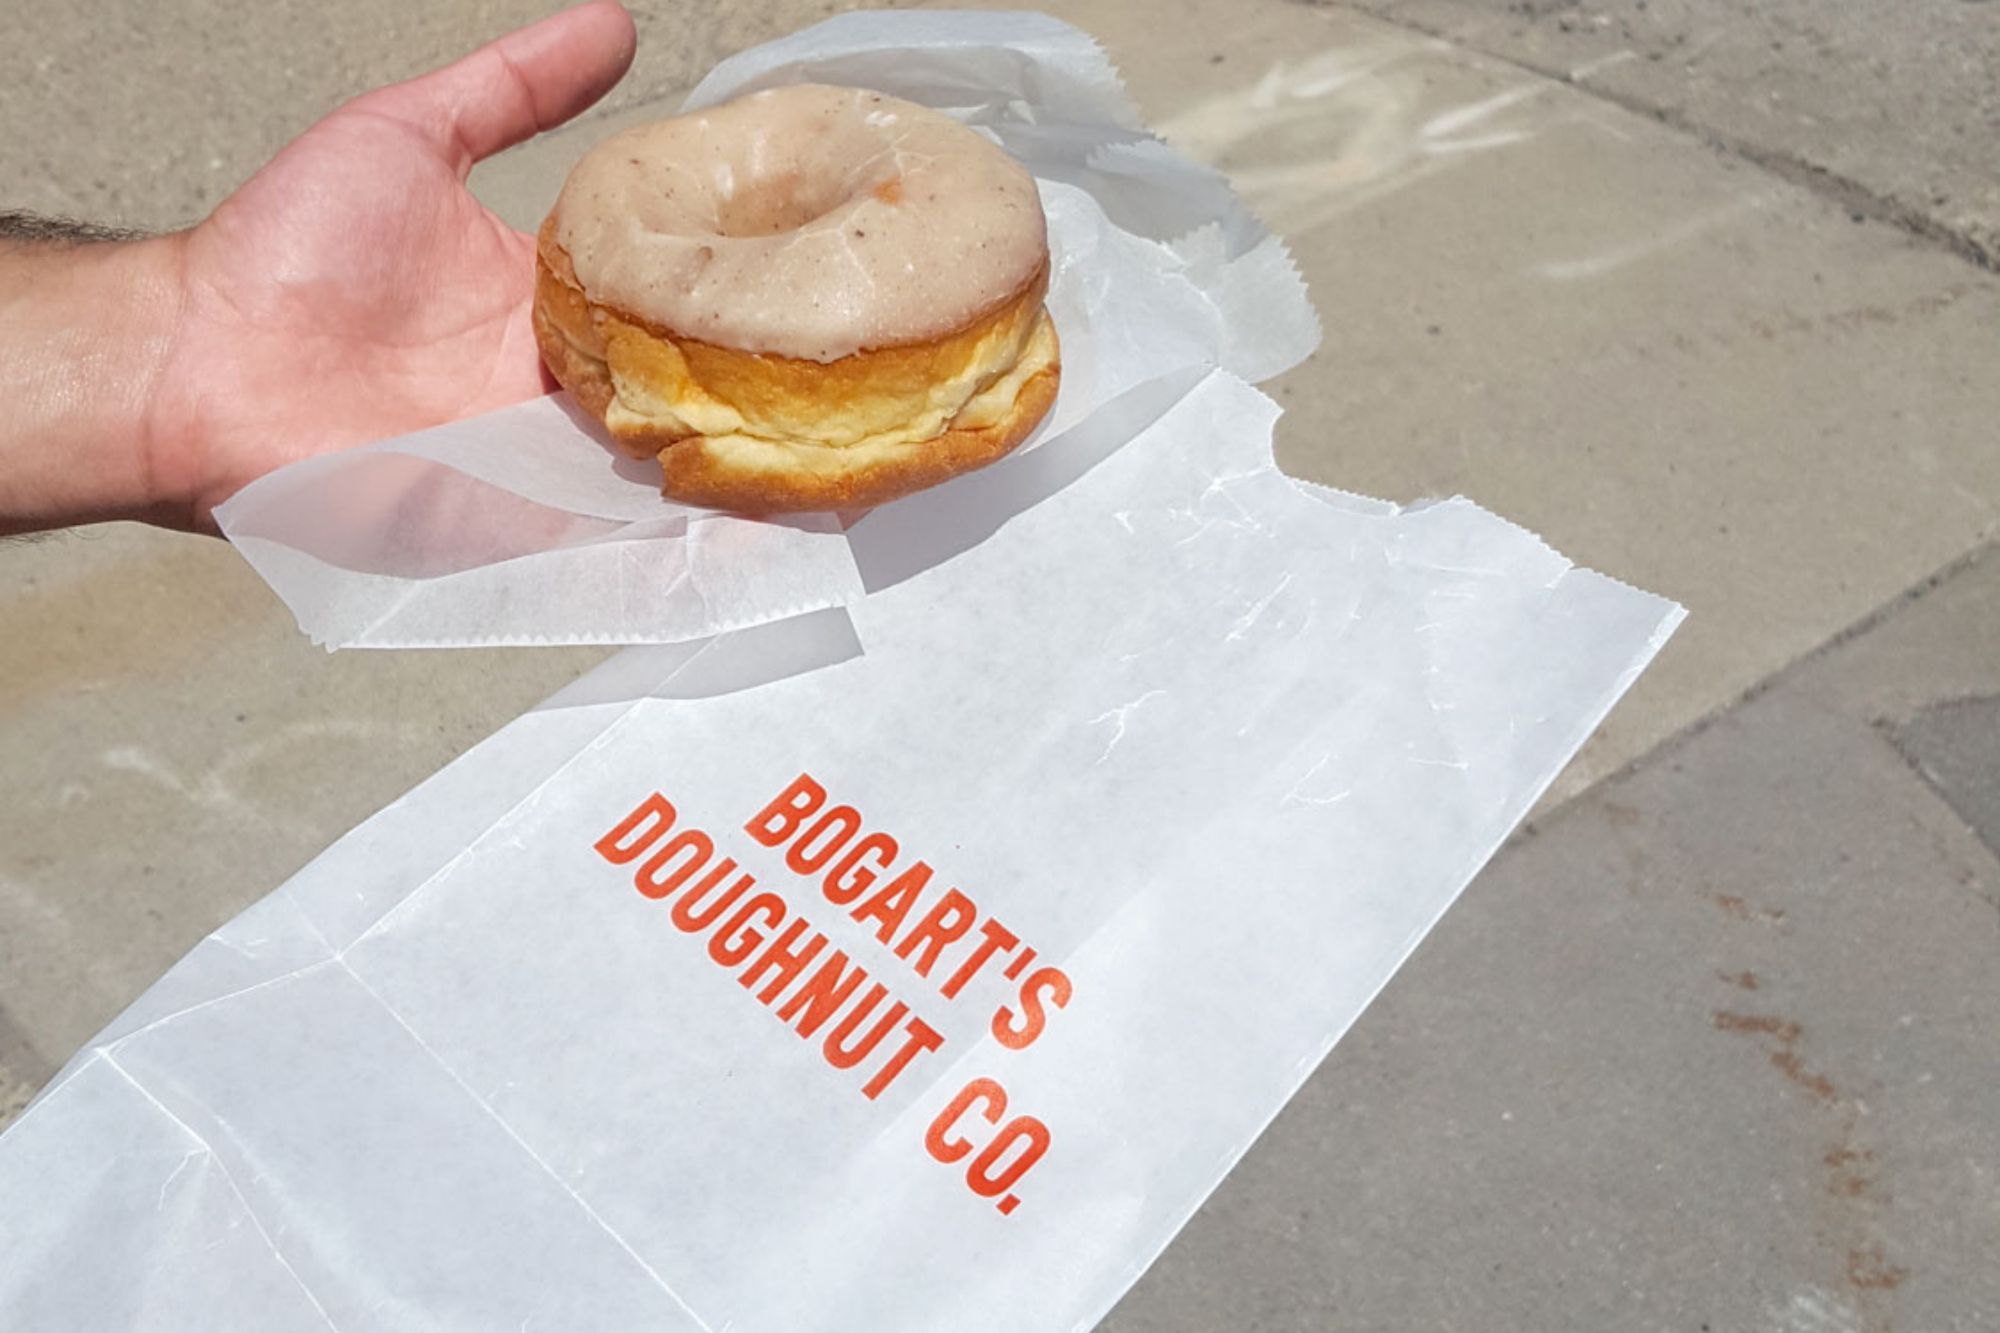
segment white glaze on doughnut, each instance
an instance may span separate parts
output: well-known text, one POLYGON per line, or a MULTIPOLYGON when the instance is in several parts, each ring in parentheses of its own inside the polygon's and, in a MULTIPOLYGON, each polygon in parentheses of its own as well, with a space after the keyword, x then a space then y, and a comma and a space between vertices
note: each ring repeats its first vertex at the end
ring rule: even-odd
POLYGON ((623 131, 596 146, 574 168, 556 205, 556 235, 587 295, 694 339, 748 351, 827 362, 860 350, 930 341, 961 329, 1017 293, 1037 273, 1047 253, 1045 224, 1033 178, 1018 162, 976 132, 929 108, 867 90, 799 85, 758 93, 704 111, 623 131))

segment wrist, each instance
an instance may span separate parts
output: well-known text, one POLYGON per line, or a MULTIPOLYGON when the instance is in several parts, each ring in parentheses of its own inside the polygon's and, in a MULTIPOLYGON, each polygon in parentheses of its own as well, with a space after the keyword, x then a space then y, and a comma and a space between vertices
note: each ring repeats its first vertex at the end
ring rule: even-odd
POLYGON ((188 308, 187 267, 188 232, 181 231, 129 242, 107 256, 99 276, 125 294, 124 310, 132 321, 120 348, 131 370, 121 400, 112 408, 126 438, 110 448, 131 471, 124 516, 178 528, 195 527, 202 482, 195 465, 200 456, 195 428, 184 407, 187 396, 176 372, 184 357, 183 334, 188 308))
POLYGON ((188 451, 165 446, 158 426, 183 308, 183 236, 171 235, 131 240, 68 242, 59 239, 0 246, 0 385, 10 409, 0 424, 0 532, 124 518, 188 527, 194 515, 195 480, 180 461, 188 451))
POLYGON ((135 366, 143 370, 143 379, 135 374, 134 387, 138 392, 133 415, 132 460, 142 481, 148 512, 140 517, 163 526, 192 529, 203 525, 202 497, 207 487, 202 430, 197 411, 201 398, 189 370, 191 312, 194 305, 189 280, 192 230, 183 230, 140 241, 122 258, 139 290, 144 333, 132 350, 135 366))

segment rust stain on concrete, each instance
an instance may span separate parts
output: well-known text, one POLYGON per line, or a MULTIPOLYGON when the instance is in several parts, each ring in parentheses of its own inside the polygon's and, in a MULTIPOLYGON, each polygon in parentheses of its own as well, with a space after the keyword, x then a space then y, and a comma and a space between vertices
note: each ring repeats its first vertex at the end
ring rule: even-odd
POLYGON ((1851 1285, 1861 1291, 1889 1291, 1900 1287, 1909 1274, 1907 1270, 1888 1261, 1879 1245, 1872 1245, 1849 1251, 1846 1277, 1851 1285))
MULTIPOLYGON (((1772 1067, 1817 1106, 1838 1114, 1837 1128, 1819 1163, 1823 1170, 1813 1232, 1840 1265, 1839 1275, 1852 1295, 1860 1322, 1856 1333, 1894 1333, 1892 1294, 1911 1276, 1908 1269, 1894 1262, 1876 1235, 1886 1194, 1880 1183, 1875 1151, 1856 1142, 1863 1110, 1828 1077, 1809 1066, 1802 1051, 1806 1034, 1802 1023, 1779 1014, 1715 1009, 1710 1018, 1716 1030, 1758 1041, 1772 1067)), ((1718 971, 1718 979, 1743 991, 1763 988, 1753 973, 1718 971)))
POLYGON ((1781 924, 1785 918, 1785 912, 1781 909, 1755 907, 1740 896, 1731 894, 1710 894, 1710 898, 1724 914, 1735 920, 1771 925, 1781 924))

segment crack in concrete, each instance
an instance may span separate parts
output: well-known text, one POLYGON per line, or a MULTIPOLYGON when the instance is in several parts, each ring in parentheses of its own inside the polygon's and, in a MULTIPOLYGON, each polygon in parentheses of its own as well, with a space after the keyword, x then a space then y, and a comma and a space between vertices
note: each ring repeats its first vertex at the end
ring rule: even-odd
POLYGON ((1857 221, 1868 220, 1891 226, 1908 236, 1947 251, 1988 273, 2000 273, 2000 255, 1972 234, 1954 228, 1931 215, 1800 156, 1717 130, 1674 108, 1591 83, 1586 79, 1596 61, 1570 69, 1530 60, 1472 40, 1470 34, 1395 13, 1357 7, 1342 0, 1286 0, 1309 8, 1342 10, 1407 32, 1442 41, 1521 71, 1564 84, 1595 99, 1652 120, 1691 137, 1711 149, 1736 158, 1839 207, 1857 221))
POLYGON ((1906 720, 1878 724, 1904 761, 1944 803, 1951 807, 1971 833, 1996 856, 2000 856, 2000 807, 1992 816, 1979 807, 2000 799, 1976 789, 1983 782, 2000 775, 2000 696, 1988 694, 1945 699, 1928 703, 1906 720), (1963 753, 1968 747, 1979 751, 1972 757, 1963 753))

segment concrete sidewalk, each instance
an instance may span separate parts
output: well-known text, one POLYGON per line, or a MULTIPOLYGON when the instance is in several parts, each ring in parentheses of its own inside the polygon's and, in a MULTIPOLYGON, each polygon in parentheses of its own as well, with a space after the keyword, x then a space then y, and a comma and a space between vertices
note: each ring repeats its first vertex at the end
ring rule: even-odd
MULTIPOLYGON (((1641 1328, 1851 1333, 2000 1326, 2000 1107, 1986 1086, 2000 1042, 2000 496, 2000 280, 1993 276, 2000 6, 1927 0, 1876 20, 1861 6, 1654 0, 1646 8, 1469 0, 1369 0, 1359 6, 1193 0, 1163 24, 1154 5, 1081 0, 1049 7, 1099 34, 1168 138, 1223 168, 1296 251, 1329 328, 1316 359, 1279 381, 1281 462, 1301 476, 1401 500, 1460 491, 1541 532, 1567 556, 1687 602, 1692 619, 1522 836, 1494 864, 1109 1325, 1118 1329, 1641 1328)), ((0 1117, 181 953, 359 819, 598 658, 593 650, 322 655, 221 544, 117 526, 0 551, 0 1117)), ((348 92, 420 69, 544 6, 188 6, 169 16, 137 2, 31 13, 0 66, 0 166, 15 205, 160 226, 196 216, 289 135, 348 92)), ((820 16, 822 5, 768 3, 643 13, 640 66, 601 113, 481 167, 475 186, 518 226, 538 219, 580 148, 623 119, 654 115, 721 54, 820 16)))

